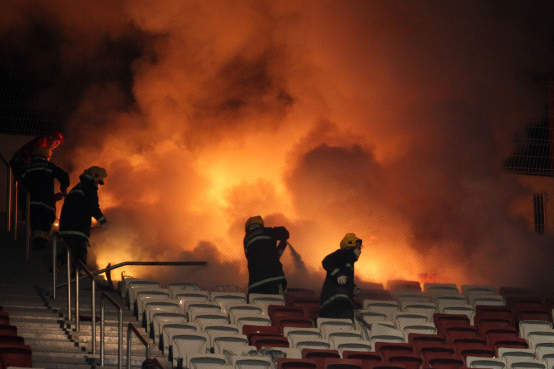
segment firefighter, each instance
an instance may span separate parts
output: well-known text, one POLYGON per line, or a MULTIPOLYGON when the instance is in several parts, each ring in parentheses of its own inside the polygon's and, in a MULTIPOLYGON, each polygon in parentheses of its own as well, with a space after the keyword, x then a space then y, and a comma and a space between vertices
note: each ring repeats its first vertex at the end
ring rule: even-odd
POLYGON ((362 246, 362 240, 357 237, 354 233, 347 233, 341 241, 339 249, 325 257, 322 263, 327 275, 321 293, 321 305, 320 316, 334 318, 353 318, 354 305, 353 300, 354 291, 356 287, 354 283, 354 264, 358 259, 360 255, 362 246))
POLYGON ((287 284, 280 259, 287 245, 287 241, 289 237, 289 231, 284 227, 264 227, 264 223, 261 216, 249 217, 245 225, 244 249, 248 264, 249 278, 248 293, 283 294, 287 284))
POLYGON ((20 173, 20 179, 25 188, 30 194, 30 211, 32 236, 31 241, 33 248, 38 249, 45 248, 48 244, 49 234, 56 215, 55 203, 65 195, 69 184, 69 177, 66 172, 54 164, 50 162, 51 151, 48 147, 38 146, 32 151, 32 158, 30 163, 23 167, 20 173), (54 178, 59 181, 61 193, 57 194, 54 193, 54 178))
POLYGON ((104 180, 107 176, 106 169, 96 166, 92 166, 84 171, 80 176, 80 181, 76 186, 72 188, 65 200, 60 217, 60 235, 71 252, 72 264, 79 260, 86 264, 87 248, 89 244, 89 240, 91 224, 91 217, 93 217, 102 225, 106 225, 106 219, 100 209, 97 190, 99 185, 104 185, 104 180))
POLYGON ((14 173, 14 176, 19 180, 24 168, 31 163, 34 150, 38 148, 45 148, 51 152, 63 143, 63 134, 56 132, 50 135, 37 137, 27 143, 19 149, 12 157, 10 161, 10 165, 14 173))

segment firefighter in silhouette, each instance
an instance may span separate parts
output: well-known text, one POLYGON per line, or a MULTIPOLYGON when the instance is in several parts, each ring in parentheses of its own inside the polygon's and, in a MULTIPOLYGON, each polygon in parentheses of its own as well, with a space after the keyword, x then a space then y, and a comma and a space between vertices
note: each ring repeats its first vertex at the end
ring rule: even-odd
POLYGON ((82 261, 86 264, 87 248, 89 244, 89 240, 91 224, 91 218, 93 217, 102 225, 106 225, 106 220, 99 206, 98 193, 98 186, 104 184, 104 180, 107 176, 106 169, 96 166, 92 166, 84 171, 80 176, 80 182, 72 188, 65 200, 60 217, 60 235, 71 252, 73 266, 78 259, 82 261))
POLYGON ((56 132, 50 135, 37 137, 27 143, 18 150, 12 157, 9 163, 17 180, 19 180, 25 167, 31 163, 34 151, 39 148, 49 149, 50 153, 63 143, 63 134, 56 132))
POLYGON ((287 241, 289 237, 289 231, 284 227, 275 227, 271 228, 265 227, 261 216, 255 216, 248 219, 245 225, 244 250, 248 263, 249 278, 248 293, 283 294, 287 284, 280 259, 287 245, 287 241))
POLYGON ((353 300, 353 296, 355 288, 354 279, 354 264, 358 259, 360 255, 362 246, 362 240, 356 237, 355 233, 347 233, 340 243, 340 249, 339 249, 325 257, 322 263, 327 275, 321 293, 321 305, 320 316, 334 318, 353 318, 354 305, 353 300))
POLYGON ((65 196, 69 182, 69 177, 66 172, 54 164, 50 162, 51 151, 48 147, 38 146, 32 152, 31 162, 24 166, 19 173, 21 181, 25 188, 30 194, 30 211, 32 236, 31 241, 33 248, 38 249, 45 248, 48 244, 49 234, 56 215, 55 203, 65 196), (59 181, 61 193, 54 194, 54 178, 59 181))

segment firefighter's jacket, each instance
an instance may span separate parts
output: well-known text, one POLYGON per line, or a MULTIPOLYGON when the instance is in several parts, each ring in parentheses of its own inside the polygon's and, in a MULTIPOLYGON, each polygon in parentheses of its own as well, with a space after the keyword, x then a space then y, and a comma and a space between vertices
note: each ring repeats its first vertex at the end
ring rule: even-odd
POLYGON ((244 240, 244 250, 248 261, 249 279, 249 290, 263 286, 267 284, 276 284, 281 283, 286 288, 286 280, 284 275, 280 257, 286 245, 286 241, 289 237, 289 233, 287 229, 283 227, 276 227, 270 228, 264 227, 260 227, 246 233, 244 240), (279 247, 277 247, 277 241, 281 241, 279 247))
POLYGON ((47 138, 42 136, 33 139, 20 148, 12 157, 9 163, 13 170, 15 177, 19 180, 26 166, 32 162, 32 153, 35 148, 41 146, 46 147, 48 144, 47 138))
POLYGON ((34 157, 30 164, 24 167, 20 174, 21 180, 26 189, 30 192, 31 202, 31 206, 39 206, 49 210, 53 213, 56 211, 55 206, 54 179, 58 180, 60 184, 60 190, 65 193, 69 184, 69 177, 66 172, 54 164, 42 158, 34 157))
POLYGON ((354 281, 354 264, 357 259, 353 247, 347 247, 349 248, 339 249, 325 257, 322 263, 327 274, 321 293, 321 308, 328 304, 338 300, 346 301, 353 305, 352 299, 355 286, 354 281), (339 285, 337 279, 340 276, 347 276, 347 281, 345 285, 339 285))
POLYGON ((80 183, 73 187, 67 196, 63 205, 60 220, 60 235, 64 237, 75 238, 83 238, 88 241, 90 235, 91 217, 93 217, 102 224, 107 222, 100 208, 97 191, 98 189, 91 176, 84 174, 80 176, 80 183))

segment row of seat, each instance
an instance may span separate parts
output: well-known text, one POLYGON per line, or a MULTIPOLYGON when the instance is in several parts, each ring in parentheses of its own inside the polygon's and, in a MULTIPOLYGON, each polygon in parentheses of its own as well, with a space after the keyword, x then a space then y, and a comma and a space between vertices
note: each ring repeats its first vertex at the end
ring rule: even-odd
POLYGON ((25 344, 23 337, 18 336, 16 326, 10 325, 9 313, 4 311, 0 306, 0 369, 5 369, 11 367, 32 367, 32 352, 30 347, 25 344))

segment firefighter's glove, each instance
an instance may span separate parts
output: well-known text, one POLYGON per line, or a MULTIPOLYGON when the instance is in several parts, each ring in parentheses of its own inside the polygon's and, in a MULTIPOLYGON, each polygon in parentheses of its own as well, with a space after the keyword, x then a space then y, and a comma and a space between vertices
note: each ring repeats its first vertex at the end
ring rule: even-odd
POLYGON ((337 281, 338 285, 345 285, 347 283, 348 277, 343 275, 337 277, 337 281))

